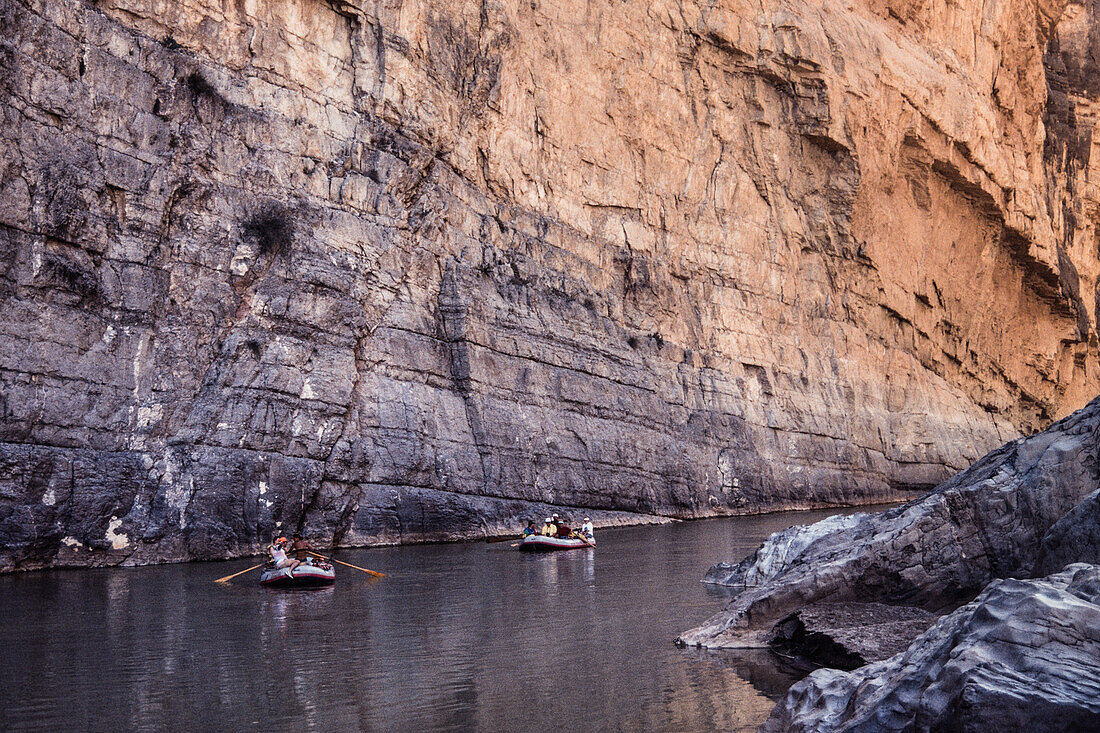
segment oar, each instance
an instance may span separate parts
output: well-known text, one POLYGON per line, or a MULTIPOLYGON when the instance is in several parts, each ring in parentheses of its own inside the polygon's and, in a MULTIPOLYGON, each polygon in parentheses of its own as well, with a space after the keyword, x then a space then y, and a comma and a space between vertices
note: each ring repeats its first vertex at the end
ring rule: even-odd
POLYGON ((309 552, 309 554, 319 558, 324 559, 353 568, 377 577, 387 577, 386 574, 364 568, 329 557, 324 556, 314 552, 309 552))
POLYGON ((214 582, 223 583, 227 582, 231 579, 248 572, 261 567, 268 563, 264 562, 236 573, 218 579, 214 582))
POLYGON ((490 538, 485 539, 486 543, 498 543, 512 541, 516 539, 514 536, 508 536, 504 537, 490 538))

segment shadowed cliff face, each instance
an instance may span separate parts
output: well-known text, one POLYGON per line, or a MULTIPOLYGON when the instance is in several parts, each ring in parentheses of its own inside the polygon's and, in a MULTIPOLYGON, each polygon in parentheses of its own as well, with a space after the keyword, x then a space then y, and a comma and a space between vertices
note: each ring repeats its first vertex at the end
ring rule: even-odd
POLYGON ((923 2, 654 4, 286 2, 152 6, 135 0, 58 3, 0 0, 0 298, 9 317, 0 321, 0 567, 155 561, 251 553, 279 526, 347 544, 444 539, 502 529, 551 505, 600 510, 608 522, 656 516, 685 517, 888 498, 933 485, 1001 442, 1049 423, 1100 391, 1096 343, 1098 265, 1092 124, 1095 4, 961 2, 942 12, 923 2))

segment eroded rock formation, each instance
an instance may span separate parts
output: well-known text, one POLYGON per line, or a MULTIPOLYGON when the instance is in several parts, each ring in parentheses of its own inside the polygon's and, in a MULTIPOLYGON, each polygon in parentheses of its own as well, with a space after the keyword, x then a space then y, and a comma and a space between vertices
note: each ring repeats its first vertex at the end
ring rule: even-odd
POLYGON ((848 670, 886 659, 906 649, 912 641, 939 619, 935 614, 912 606, 889 605, 873 602, 813 603, 800 608, 775 626, 768 646, 781 655, 797 662, 844 670, 848 670))
POLYGON ((1039 558, 1035 568, 1037 574, 1052 573, 1070 563, 1081 562, 1100 564, 1100 488, 1086 498, 1057 522, 1044 536, 1040 547, 1039 558))
POLYGON ((824 668, 795 684, 761 729, 762 733, 786 733, 848 731, 1028 731, 1062 733, 1100 729, 1100 565, 1075 564, 1058 573, 1039 580, 997 580, 974 601, 942 619, 903 652, 887 660, 848 673, 824 668))
POLYGON ((1002 441, 1045 425, 1098 392, 1096 194, 1093 166, 1097 4, 1030 0, 938 6, 907 0, 627 3, 433 2, 393 4, 338 0, 153 3, 137 0, 0 0, 0 465, 0 568, 217 557, 254 551, 280 523, 344 545, 440 538, 491 531, 544 504, 676 517, 882 499, 934 485, 1002 441))
POLYGON ((681 637, 683 643, 711 647, 764 646, 771 638, 773 624, 804 606, 824 602, 879 602, 943 610, 971 599, 994 578, 1028 577, 1049 571, 1050 564, 1090 560, 1100 548, 1088 545, 1088 538, 1100 536, 1095 530, 1095 494, 1100 488, 1100 402, 1100 398, 1041 433, 1006 444, 923 498, 882 513, 835 517, 807 527, 795 527, 772 535, 754 554, 737 565, 722 564, 711 568, 706 581, 745 588, 726 610, 681 637))

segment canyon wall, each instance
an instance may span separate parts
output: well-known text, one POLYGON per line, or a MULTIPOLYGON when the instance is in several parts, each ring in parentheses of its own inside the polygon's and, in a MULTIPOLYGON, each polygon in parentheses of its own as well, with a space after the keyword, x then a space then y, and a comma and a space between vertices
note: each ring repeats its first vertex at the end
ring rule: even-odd
POLYGON ((687 517, 889 499, 933 486, 1001 442, 1042 427, 1100 393, 1097 345, 1100 197, 1093 112, 1100 94, 1100 1, 742 0, 663 2, 477 2, 0 0, 0 568, 150 562, 254 553, 278 529, 349 545, 453 538, 504 530, 555 505, 608 518, 687 517))

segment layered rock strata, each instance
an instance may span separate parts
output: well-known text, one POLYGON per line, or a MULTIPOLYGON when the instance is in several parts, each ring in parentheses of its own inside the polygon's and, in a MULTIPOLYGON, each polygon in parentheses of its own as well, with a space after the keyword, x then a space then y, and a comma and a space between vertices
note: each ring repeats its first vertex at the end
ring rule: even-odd
POLYGON ((727 609, 679 638, 682 643, 710 647, 767 645, 775 623, 808 604, 868 601, 943 610, 971 599, 994 578, 1028 577, 1048 571, 1051 565, 1093 558, 1100 549, 1089 541, 1097 538, 1095 509, 1100 488, 1100 401, 1099 397, 1088 406, 1041 433, 1006 444, 921 499, 882 513, 834 517, 807 527, 795 527, 772 535, 754 554, 737 565, 719 564, 707 572, 706 581, 744 587, 727 609))
POLYGON ((204 558, 255 552, 278 526, 347 545, 481 534, 546 505, 677 518, 881 499, 934 485, 992 447, 1069 412, 1098 390, 1096 202, 1092 157, 1096 2, 960 2, 941 12, 907 0, 812 3, 792 0, 628 4, 318 0, 266 3, 0 0, 0 493, 0 569, 204 558))
POLYGON ((1000 580, 993 583, 977 599, 940 620, 905 651, 884 661, 848 673, 824 668, 795 684, 761 729, 762 733, 781 733, 860 731, 1026 731, 1062 733, 1100 730, 1100 565, 1076 564, 1040 580, 1000 580))

